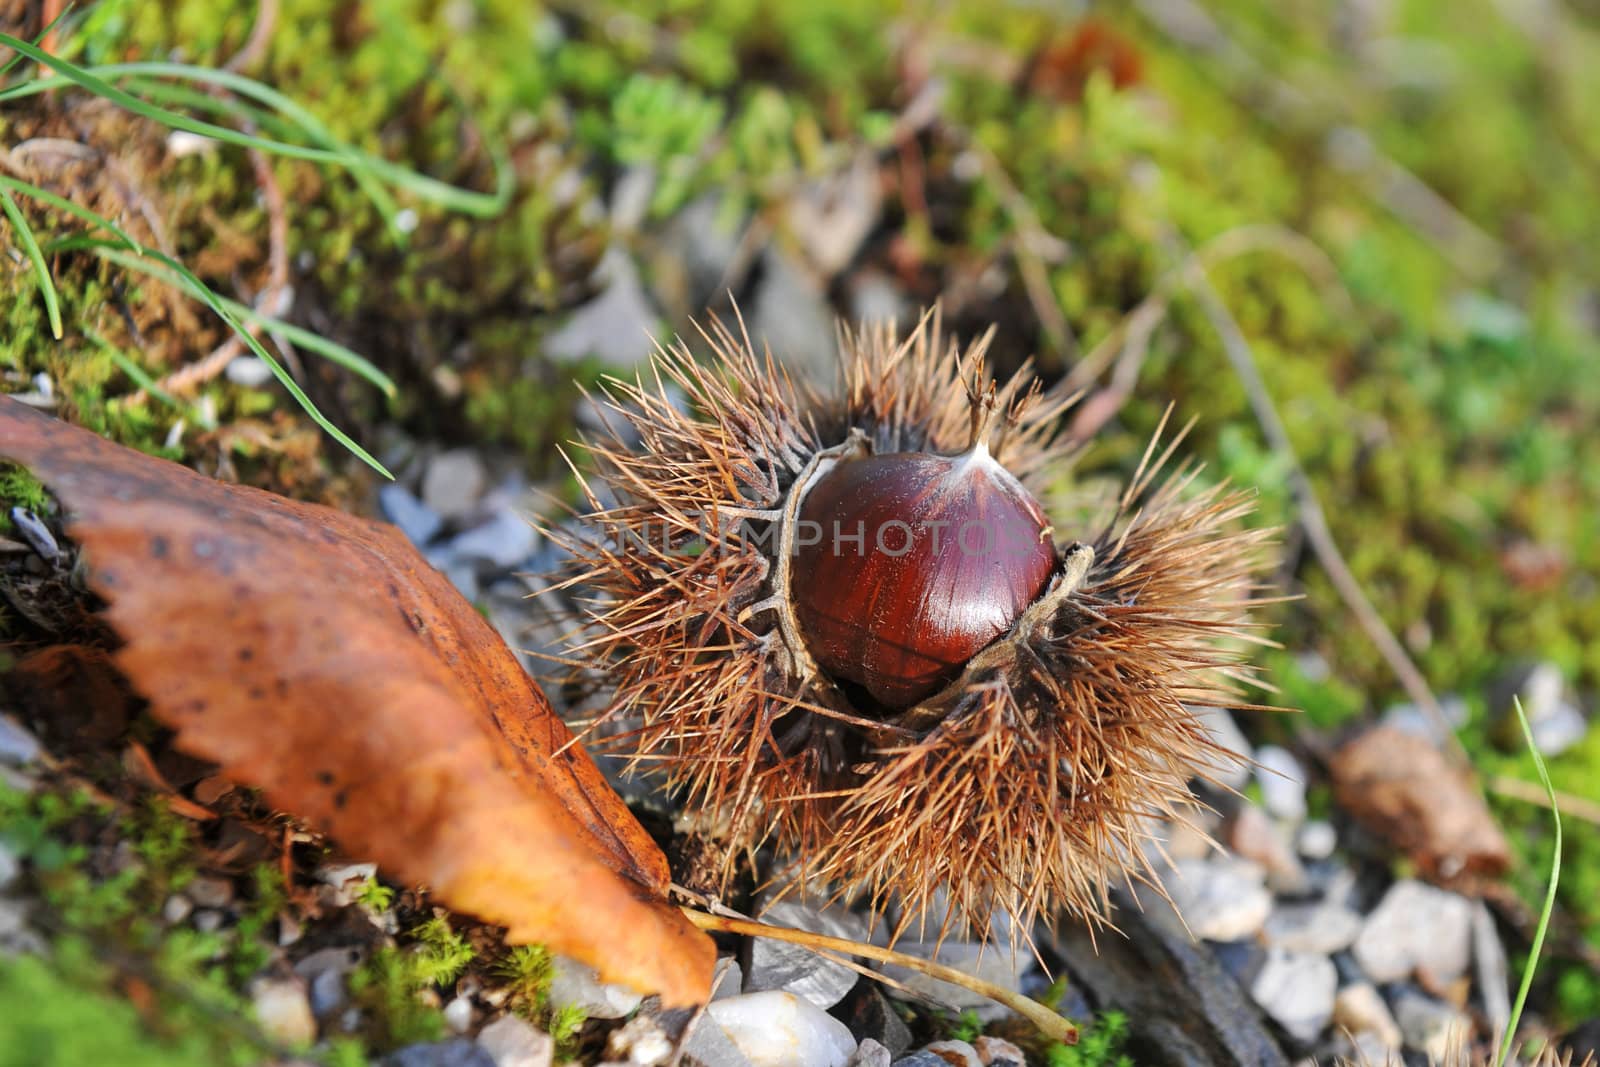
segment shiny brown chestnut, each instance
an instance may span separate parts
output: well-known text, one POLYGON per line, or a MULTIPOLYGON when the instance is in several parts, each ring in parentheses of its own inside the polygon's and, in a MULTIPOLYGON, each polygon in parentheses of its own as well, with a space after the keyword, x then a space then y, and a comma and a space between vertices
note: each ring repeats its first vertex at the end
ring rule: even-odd
POLYGON ((1057 564, 1050 526, 1036 500, 993 456, 981 440, 959 456, 905 452, 841 460, 811 486, 802 503, 793 568, 793 593, 800 632, 817 664, 833 678, 859 685, 876 701, 891 710, 903 709, 947 686, 979 651, 1009 631, 1026 607, 1038 599, 1057 564))

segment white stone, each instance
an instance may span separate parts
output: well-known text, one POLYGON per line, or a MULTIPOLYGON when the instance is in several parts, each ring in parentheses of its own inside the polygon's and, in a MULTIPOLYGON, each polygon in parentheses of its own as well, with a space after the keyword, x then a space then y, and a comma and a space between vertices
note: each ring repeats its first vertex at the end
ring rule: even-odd
POLYGON ((250 989, 255 1017, 262 1031, 278 1043, 296 1048, 311 1044, 317 1037, 316 1023, 311 1011, 304 984, 297 979, 268 979, 255 980, 250 989))
POLYGON ((456 1034, 466 1033, 471 1027, 473 1016, 473 1006, 470 997, 458 996, 453 998, 443 1007, 442 1014, 446 1024, 450 1031, 456 1034))
POLYGON ((1290 752, 1278 746, 1269 745, 1261 747, 1256 756, 1258 767, 1256 774, 1262 793, 1263 805, 1270 815, 1295 824, 1306 817, 1306 774, 1299 762, 1290 752))
POLYGON ((637 1009, 642 1000, 641 995, 625 987, 600 982, 596 970, 560 955, 553 957, 548 1002, 554 1008, 577 1007, 589 1018, 610 1019, 626 1017, 637 1009))
POLYGON ((612 1057, 622 1059, 636 1067, 651 1067, 668 1059, 674 1050, 673 1042, 666 1036, 657 1020, 649 1016, 641 1015, 635 1017, 609 1035, 607 1045, 608 1054, 612 1057))
POLYGON ((1196 937, 1219 942, 1237 941, 1253 936, 1262 929, 1272 908, 1273 898, 1265 886, 1265 872, 1255 864, 1233 857, 1219 857, 1207 860, 1180 860, 1175 864, 1174 875, 1166 884, 1178 913, 1196 937))
POLYGON ((1357 1036, 1368 1034, 1374 1036, 1383 1049, 1398 1049, 1403 1041, 1399 1027, 1382 996, 1372 984, 1362 982, 1349 985, 1339 990, 1335 999, 1333 1020, 1336 1026, 1357 1036))
POLYGON ((1301 856, 1313 861, 1326 859, 1332 856, 1338 844, 1337 832, 1330 822, 1322 820, 1309 820, 1300 827, 1296 836, 1296 847, 1301 856))
POLYGON ((508 1014, 485 1026, 478 1036, 477 1043, 494 1061, 496 1067, 550 1067, 554 1053, 554 1043, 551 1036, 538 1030, 518 1016, 508 1014))
POLYGON ((1362 916, 1350 909, 1323 903, 1309 904, 1278 904, 1268 918, 1262 933, 1267 943, 1286 950, 1327 955, 1344 950, 1353 944, 1363 928, 1362 916))
POLYGON ((1426 1054, 1433 1062, 1444 1062, 1449 1051, 1470 1037, 1472 1030, 1471 1019, 1452 1007, 1418 993, 1408 991, 1402 994, 1395 1003, 1395 1014, 1405 1047, 1426 1054))
POLYGON ((1191 707, 1214 744, 1224 751, 1206 753, 1199 762, 1204 772, 1221 784, 1231 789, 1242 790, 1250 779, 1251 771, 1248 761, 1253 759, 1253 748, 1238 727, 1229 712, 1224 709, 1207 706, 1191 707), (1236 760, 1227 756, 1225 752, 1235 753, 1242 759, 1236 760))
POLYGON ((37 760, 41 749, 38 740, 10 715, 0 715, 0 764, 22 766, 37 760))
POLYGON ((1320 954, 1291 952, 1280 948, 1272 948, 1251 986, 1252 995, 1260 1006, 1289 1033, 1303 1042, 1315 1041, 1332 1017, 1338 981, 1337 969, 1331 960, 1320 954))
POLYGON ((856 1048, 856 1041, 844 1024, 805 999, 784 991, 766 991, 714 1002, 707 1007, 707 1013, 726 1033, 732 1042, 755 1067, 845 1067, 856 1048))
POLYGON ((875 1039, 869 1037, 863 1039, 850 1059, 848 1067, 891 1067, 894 1058, 889 1049, 875 1039))
POLYGON ((1376 909, 1367 918, 1352 948, 1356 960, 1370 978, 1379 983, 1402 980, 1421 968, 1437 981, 1449 983, 1467 970, 1471 954, 1472 903, 1457 894, 1411 880, 1403 880, 1392 885, 1376 909))

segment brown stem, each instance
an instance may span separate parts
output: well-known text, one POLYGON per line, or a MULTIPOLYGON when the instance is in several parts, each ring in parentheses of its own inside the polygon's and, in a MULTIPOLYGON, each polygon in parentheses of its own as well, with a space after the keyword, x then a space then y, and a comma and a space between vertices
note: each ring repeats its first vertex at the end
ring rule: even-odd
POLYGON ((810 948, 860 956, 913 969, 936 979, 960 986, 1002 1004, 1033 1022, 1047 1037, 1070 1044, 1078 1042, 1079 1032, 1075 1025, 1032 999, 948 966, 866 943, 767 924, 756 921, 711 914, 685 907, 682 911, 693 924, 703 930, 764 937, 810 948))

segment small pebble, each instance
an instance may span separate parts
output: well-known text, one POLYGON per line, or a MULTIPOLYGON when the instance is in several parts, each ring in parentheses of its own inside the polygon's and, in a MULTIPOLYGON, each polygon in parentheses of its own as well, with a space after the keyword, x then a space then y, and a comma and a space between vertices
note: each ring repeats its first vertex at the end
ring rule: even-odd
POLYGON ((21 862, 17 855, 6 845, 4 841, 0 841, 0 892, 7 890, 16 882, 21 870, 21 862))
POLYGON ((482 460, 476 452, 470 449, 455 449, 440 453, 429 464, 422 481, 421 494, 422 502, 437 515, 448 519, 458 517, 468 512, 476 505, 486 486, 487 474, 482 460))
POLYGON ((248 388, 258 388, 265 385, 274 378, 273 370, 266 362, 254 355, 240 355, 229 362, 224 372, 230 382, 248 388))
POLYGON ((1367 917, 1352 949, 1356 960, 1373 981, 1381 983, 1403 980, 1418 970, 1425 970, 1435 982, 1446 983, 1464 974, 1471 958, 1472 903, 1460 895, 1408 879, 1393 884, 1375 910, 1367 917))
POLYGON ((214 933, 222 927, 224 919, 223 913, 213 909, 201 909, 194 912, 192 916, 192 926, 201 933, 214 933))
POLYGON ((935 1054, 924 1050, 919 1050, 893 1061, 892 1067, 948 1067, 947 1061, 935 1054))
POLYGON ((199 907, 212 908, 224 908, 233 900, 234 890, 233 884, 229 879, 205 877, 196 877, 186 885, 184 891, 185 895, 199 907))
POLYGON ((1251 771, 1248 761, 1254 758, 1254 750, 1227 710, 1208 706, 1192 708, 1214 744, 1224 751, 1238 754, 1244 761, 1237 761, 1215 752, 1203 756, 1204 770, 1223 786, 1241 791, 1250 779, 1251 771))
POLYGON ((516 1015, 505 1015, 484 1027, 477 1037, 477 1045, 491 1056, 496 1067, 550 1067, 554 1054, 554 1042, 552 1038, 516 1015))
MULTIPOLYGON (((755 1067, 845 1067, 858 1044, 845 1025, 809 1001, 788 992, 767 990, 711 1003, 706 1010, 709 1017, 722 1027, 732 1041, 755 1067)), ((945 1067, 944 1061, 938 1061, 937 1067, 945 1067)))
POLYGON ((1263 931, 1264 938, 1270 944, 1289 951, 1328 955, 1344 950, 1352 945, 1363 928, 1363 918, 1351 909, 1320 903, 1310 904, 1278 904, 1268 918, 1263 931))
POLYGON ((316 880, 330 887, 331 893, 325 894, 325 903, 336 908, 350 905, 367 880, 376 876, 376 863, 335 864, 319 867, 315 873, 316 880))
POLYGON ((1332 824, 1324 820, 1309 820, 1300 827, 1296 836, 1296 846, 1301 856, 1312 861, 1325 860, 1332 856, 1338 844, 1337 833, 1332 824))
POLYGON ((1302 895, 1309 889, 1308 876, 1280 826, 1254 805, 1244 804, 1229 822, 1228 844, 1234 853, 1259 865, 1267 871, 1267 885, 1276 893, 1286 895, 1302 895))
POLYGON ((54 562, 60 555, 59 547, 48 526, 32 512, 20 506, 14 506, 10 512, 10 518, 15 529, 41 559, 47 562, 54 562))
POLYGON ((1417 992, 1406 990, 1397 997, 1394 1004, 1394 1013, 1400 1029, 1404 1047, 1423 1053, 1436 1062, 1443 1062, 1451 1049, 1471 1036, 1472 1028, 1471 1019, 1455 1008, 1417 992))
POLYGON ((926 1045, 923 1050, 934 1054, 951 1067, 982 1067, 982 1062, 975 1048, 969 1042, 957 1040, 941 1040, 926 1045))
POLYGON ((1252 936, 1262 928, 1272 908, 1273 897, 1264 885, 1265 872, 1253 863, 1230 857, 1220 857, 1209 860, 1181 860, 1176 864, 1174 874, 1167 884, 1170 896, 1179 913, 1195 936, 1212 941, 1235 941, 1252 936))
POLYGON ((495 1067, 494 1061, 487 1052, 470 1040, 462 1037, 441 1042, 412 1045, 393 1052, 380 1061, 382 1067, 495 1067))
MULTIPOLYGON (((855 985, 859 976, 854 970, 801 946, 758 937, 751 947, 749 968, 744 979, 747 991, 785 990, 808 1000, 823 1009, 831 1008, 845 997, 855 985)), ((867 933, 864 923, 856 916, 841 910, 818 909, 796 901, 784 900, 771 905, 763 911, 762 920, 775 925, 853 940, 864 940, 867 933)))
POLYGON ((860 1042, 847 1067, 890 1067, 893 1057, 890 1050, 872 1038, 865 1038, 860 1042))
POLYGON ((537 534, 527 519, 511 510, 502 510, 497 512, 486 522, 462 533, 451 540, 449 548, 457 560, 502 571, 510 569, 525 561, 533 552, 537 543, 537 534))
POLYGON ((1028 1058, 1021 1049, 1002 1037, 991 1037, 986 1034, 972 1043, 972 1047, 978 1050, 978 1059, 983 1062, 983 1067, 1002 1067, 1006 1064, 1014 1064, 1021 1067, 1028 1062, 1028 1058))
POLYGON ((1398 1049, 1402 1043, 1402 1036, 1398 1025, 1378 990, 1370 983, 1362 982, 1342 987, 1335 998, 1333 1021, 1336 1027, 1356 1035, 1372 1034, 1384 1049, 1398 1049))
POLYGON ((282 979, 266 978, 253 981, 250 991, 255 1018, 263 1031, 277 1043, 296 1048, 309 1045, 317 1039, 317 1029, 303 983, 297 979, 282 979))
POLYGON ((1298 823, 1306 817, 1306 773, 1296 758, 1283 747, 1268 745, 1258 750, 1256 757, 1259 767, 1256 774, 1262 793, 1263 805, 1269 814, 1290 823, 1298 823))
POLYGON ((10 715, 0 715, 0 763, 20 767, 31 763, 38 759, 41 749, 37 739, 10 715))
POLYGON ((1303 1042, 1312 1042, 1319 1036, 1333 1014, 1338 978, 1335 966, 1326 956, 1275 949, 1269 950, 1267 961, 1251 985, 1251 993, 1259 1005, 1290 1034, 1303 1042))
POLYGON ((443 527, 444 520, 440 515, 421 501, 404 486, 397 483, 390 483, 379 489, 378 504, 385 518, 399 528, 412 544, 420 547, 433 540, 443 527))
POLYGON ((673 1043, 662 1030, 659 1023, 652 1017, 641 1015, 635 1017, 609 1035, 607 1049, 609 1055, 639 1067, 652 1067, 668 1059, 673 1051, 673 1043))
POLYGON ((193 910, 193 902, 186 896, 182 894, 173 894, 168 897, 163 906, 163 919, 170 924, 176 924, 181 923, 189 917, 193 910))
POLYGON ((594 969, 560 955, 553 957, 551 977, 548 989, 548 1003, 554 1008, 577 1007, 589 1018, 610 1019, 626 1017, 637 1009, 642 1000, 641 995, 623 986, 601 983, 594 969))

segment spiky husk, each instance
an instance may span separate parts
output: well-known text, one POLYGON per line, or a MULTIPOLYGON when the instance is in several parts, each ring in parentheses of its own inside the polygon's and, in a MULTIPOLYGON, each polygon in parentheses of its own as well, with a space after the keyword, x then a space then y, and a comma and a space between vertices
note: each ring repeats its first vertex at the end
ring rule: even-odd
MULTIPOLYGON (((752 847, 773 839, 809 882, 867 892, 878 907, 898 902, 904 929, 945 890, 951 917, 982 930, 995 907, 1023 922, 1057 907, 1103 921, 1112 880, 1154 877, 1141 841, 1153 816, 1184 819, 1193 803, 1188 783, 1238 758, 1214 745, 1189 705, 1233 702, 1235 682, 1249 675, 1236 646, 1253 639, 1246 618, 1266 535, 1237 526, 1250 509, 1249 494, 1200 484, 1192 469, 1155 484, 1169 454, 1149 454, 1128 490, 1092 532, 1093 563, 1031 611, 1032 620, 980 655, 953 687, 896 718, 869 717, 817 671, 775 604, 776 536, 790 489, 817 454, 860 430, 875 451, 958 452, 969 445, 982 386, 983 341, 962 352, 943 338, 936 313, 903 339, 887 326, 841 337, 843 388, 831 398, 794 384, 774 360, 718 324, 706 335, 716 358, 702 366, 683 345, 657 352, 648 381, 611 383, 604 406, 614 423, 588 446, 595 481, 585 482, 594 537, 568 544, 577 562, 567 585, 589 591, 589 621, 574 658, 610 685, 608 719, 627 718, 630 728, 611 737, 641 766, 663 770, 686 791, 685 804, 721 813, 736 844, 752 847)), ((1071 452, 1056 431, 1071 399, 1034 391, 1026 369, 989 395, 1011 414, 999 459, 1039 496, 1043 477, 1060 478, 1071 452)), ((1058 545, 1074 533, 1057 526, 1058 545)))

